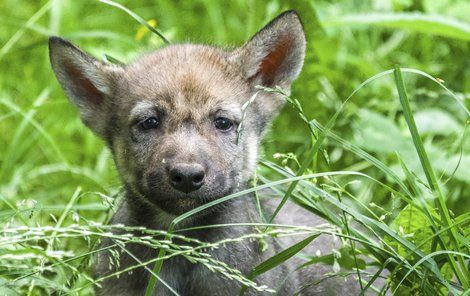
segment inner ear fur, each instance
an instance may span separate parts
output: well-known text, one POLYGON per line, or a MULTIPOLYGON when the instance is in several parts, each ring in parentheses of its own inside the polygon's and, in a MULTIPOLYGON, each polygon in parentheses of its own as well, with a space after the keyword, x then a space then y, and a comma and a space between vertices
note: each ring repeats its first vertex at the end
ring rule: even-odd
POLYGON ((306 44, 304 30, 298 15, 295 11, 290 10, 285 12, 278 16, 252 37, 248 42, 238 49, 233 52, 232 58, 238 65, 241 69, 245 79, 254 85, 260 85, 268 87, 278 85, 284 88, 289 88, 292 82, 296 79, 300 72, 304 61, 306 44))
POLYGON ((82 100, 86 103, 94 105, 99 105, 103 102, 106 91, 100 90, 98 86, 94 83, 92 81, 89 76, 85 74, 86 70, 79 65, 77 65, 73 62, 65 60, 62 65, 64 74, 61 74, 67 77, 64 79, 70 80, 71 85, 67 86, 67 88, 70 88, 71 96, 77 97, 78 101, 82 100))
POLYGON ((111 105, 106 101, 111 99, 113 84, 114 86, 118 74, 124 70, 118 66, 112 65, 101 62, 86 53, 68 41, 58 37, 51 37, 49 40, 49 49, 51 65, 54 72, 61 86, 71 101, 78 107, 82 119, 86 125, 96 133, 101 136, 103 135, 103 128, 106 109, 106 105, 111 105))

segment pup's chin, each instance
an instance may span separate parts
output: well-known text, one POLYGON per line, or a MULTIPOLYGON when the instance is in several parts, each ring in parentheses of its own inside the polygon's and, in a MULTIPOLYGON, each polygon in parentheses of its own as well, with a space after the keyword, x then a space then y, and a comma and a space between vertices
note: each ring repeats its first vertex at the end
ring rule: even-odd
MULTIPOLYGON (((150 198, 151 201, 162 210, 167 213, 173 215, 178 216, 205 204, 215 200, 231 194, 233 190, 227 190, 218 194, 196 194, 196 192, 189 194, 174 194, 171 198, 160 199, 150 198)), ((219 204, 202 211, 195 215, 195 217, 208 214, 217 209, 221 205, 219 204)))
POLYGON ((173 215, 178 216, 187 212, 204 204, 203 200, 189 197, 181 197, 183 198, 178 198, 160 201, 155 202, 157 206, 167 213, 173 215))

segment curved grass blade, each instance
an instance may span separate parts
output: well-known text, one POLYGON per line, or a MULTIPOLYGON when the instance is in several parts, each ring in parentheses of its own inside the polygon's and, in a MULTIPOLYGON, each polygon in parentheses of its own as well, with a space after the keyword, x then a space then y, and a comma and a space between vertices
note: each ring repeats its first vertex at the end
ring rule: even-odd
POLYGON ((109 0, 98 0, 101 2, 108 5, 116 7, 122 10, 128 14, 141 24, 161 38, 164 43, 166 44, 170 44, 170 41, 164 37, 164 35, 157 29, 148 24, 144 19, 129 9, 122 5, 113 1, 109 0))
MULTIPOLYGON (((390 74, 394 70, 388 70, 379 73, 361 83, 346 99, 325 126, 325 131, 329 131, 329 130, 333 128, 335 124, 337 119, 343 110, 346 104, 361 88, 375 80, 386 75, 390 74)), ((317 140, 312 147, 309 154, 312 157, 308 157, 303 161, 301 166, 297 173, 297 176, 302 175, 305 171, 311 164, 313 161, 314 157, 317 153, 326 137, 325 132, 324 132, 317 135, 317 140)), ((268 221, 271 223, 275 218, 287 201, 297 185, 298 181, 294 181, 289 187, 285 195, 268 221)))
POLYGON ((457 101, 457 102, 462 108, 468 116, 470 116, 470 112, 461 100, 448 88, 440 81, 429 74, 423 71, 417 69, 409 68, 400 68, 401 71, 404 72, 417 74, 425 77, 431 80, 436 83, 442 88, 447 91, 448 94, 457 101))
POLYGON ((412 266, 412 268, 408 271, 397 285, 393 293, 395 294, 399 287, 408 276, 410 274, 417 269, 417 267, 430 258, 443 254, 450 256, 448 257, 453 257, 450 255, 456 255, 460 257, 464 257, 468 259, 470 259, 470 255, 460 252, 451 251, 445 250, 440 250, 442 251, 437 251, 429 254, 420 259, 416 264, 412 266))

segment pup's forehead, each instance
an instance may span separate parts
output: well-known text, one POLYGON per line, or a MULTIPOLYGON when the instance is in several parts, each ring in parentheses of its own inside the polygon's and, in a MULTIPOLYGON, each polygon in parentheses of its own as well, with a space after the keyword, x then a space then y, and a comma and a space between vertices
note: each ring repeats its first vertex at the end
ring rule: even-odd
POLYGON ((194 122, 203 122, 209 116, 215 114, 224 114, 236 120, 241 116, 241 106, 250 98, 249 88, 237 69, 227 61, 227 53, 215 48, 195 45, 173 45, 144 56, 138 60, 126 66, 124 74, 117 86, 121 104, 120 113, 124 112, 124 116, 130 116, 129 120, 136 117, 150 115, 153 110, 159 109, 175 120, 182 121, 190 120, 194 122))
POLYGON ((239 101, 243 103, 245 96, 249 96, 247 86, 238 70, 227 61, 227 53, 216 48, 194 45, 173 45, 144 56, 126 67, 123 84, 127 89, 129 95, 138 99, 162 101, 175 106, 182 104, 198 107, 208 104, 220 103, 225 100, 233 102, 239 101))

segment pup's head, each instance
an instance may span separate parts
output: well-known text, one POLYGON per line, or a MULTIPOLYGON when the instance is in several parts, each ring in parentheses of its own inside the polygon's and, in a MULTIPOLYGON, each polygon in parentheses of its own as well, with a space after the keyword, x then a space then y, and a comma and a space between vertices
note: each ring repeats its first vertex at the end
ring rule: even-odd
POLYGON ((259 90, 254 87, 260 85, 269 87, 280 86, 288 91, 291 84, 301 70, 305 53, 305 38, 302 26, 297 14, 290 10, 277 17, 240 48, 230 51, 199 45, 171 45, 144 56, 128 65, 120 66, 100 62, 65 40, 55 37, 50 38, 50 56, 52 67, 61 85, 73 103, 78 106, 83 121, 91 130, 104 139, 113 153, 117 167, 126 186, 136 195, 154 204, 170 214, 180 214, 206 202, 228 195, 247 182, 255 169, 259 142, 265 129, 284 103, 281 96, 260 91, 254 101, 243 111, 242 106, 259 90))

